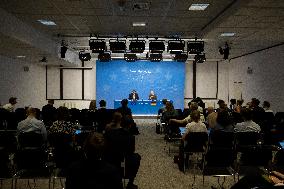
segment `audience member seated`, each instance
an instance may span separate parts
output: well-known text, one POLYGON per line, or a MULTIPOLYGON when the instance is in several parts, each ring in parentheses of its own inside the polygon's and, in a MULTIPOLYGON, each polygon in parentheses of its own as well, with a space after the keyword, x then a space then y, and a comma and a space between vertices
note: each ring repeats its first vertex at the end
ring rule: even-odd
POLYGON ((219 112, 217 115, 217 117, 216 122, 217 122, 214 128, 213 129, 214 131, 218 131, 233 132, 234 130, 232 118, 229 113, 229 112, 224 110, 224 111, 219 112))
POLYGON ((116 112, 114 115, 115 119, 117 119, 115 124, 109 124, 106 130, 105 134, 106 144, 106 148, 105 157, 108 162, 120 168, 121 167, 121 163, 125 160, 125 171, 124 176, 125 178, 129 178, 129 182, 127 186, 128 189, 134 189, 139 188, 134 184, 134 180, 138 171, 140 164, 140 162, 141 158, 139 154, 135 153, 135 137, 126 129, 121 127, 121 118, 123 117, 120 112, 116 112))
POLYGON ((113 115, 112 121, 108 124, 107 124, 105 129, 106 133, 107 131, 112 129, 115 128, 119 128, 121 125, 122 118, 122 114, 119 112, 115 112, 113 115))
POLYGON ((102 159, 105 148, 105 144, 104 139, 102 135, 98 133, 94 133, 86 139, 84 147, 85 157, 83 160, 76 162, 72 164, 67 172, 66 181, 66 189, 75 189, 82 188, 89 189, 93 188, 108 189, 123 189, 121 175, 119 169, 103 160, 102 159))
POLYGON ((268 101, 264 101, 263 104, 263 108, 265 111, 266 112, 272 112, 273 114, 273 110, 270 109, 270 103, 268 101))
POLYGON ((109 122, 111 118, 109 118, 109 114, 106 108, 106 102, 105 100, 101 100, 99 103, 99 107, 100 106, 96 112, 97 124, 97 132, 102 133, 105 129, 106 126, 109 122))
POLYGON ((237 100, 237 106, 236 106, 234 111, 238 113, 241 113, 242 105, 244 101, 242 100, 244 99, 239 99, 241 100, 237 100))
POLYGON ((48 100, 48 104, 42 107, 42 119, 46 126, 51 126, 52 124, 56 119, 56 108, 52 105, 54 105, 54 100, 48 100))
MULTIPOLYGON (((169 122, 170 124, 175 123, 179 124, 180 125, 185 125, 191 122, 191 117, 190 115, 185 118, 181 120, 175 119, 170 119, 169 122)), ((191 106, 190 107, 191 111, 198 110, 198 106, 197 103, 193 102, 191 102, 191 106)), ((205 122, 205 120, 204 116, 202 112, 200 112, 200 118, 201 122, 205 122)))
POLYGON ((89 111, 95 112, 97 108, 96 105, 96 100, 92 100, 90 103, 89 107, 89 111))
POLYGON ((217 108, 217 112, 224 111, 222 110, 227 110, 227 108, 228 110, 227 105, 224 100, 218 100, 217 104, 219 105, 219 108, 217 108))
POLYGON ((207 114, 208 114, 206 122, 207 122, 208 126, 208 128, 212 128, 211 129, 215 127, 216 126, 216 122, 218 113, 214 111, 214 108, 210 106, 210 107, 207 108, 207 114))
POLYGON ((139 132, 135 122, 134 121, 132 116, 132 112, 130 108, 128 106, 128 101, 127 99, 123 99, 121 102, 121 107, 119 107, 116 111, 120 112, 122 115, 122 123, 120 123, 124 126, 122 127, 129 129, 130 133, 134 135, 140 134, 139 133, 139 132))
POLYGON ((260 132, 261 130, 260 126, 253 121, 252 120, 252 112, 251 110, 247 108, 243 108, 241 111, 241 114, 244 120, 244 122, 238 123, 236 125, 234 130, 236 131, 234 132, 260 132))
POLYGON ((251 110, 254 112, 264 112, 264 109, 261 107, 259 107, 260 101, 258 99, 254 98, 252 98, 251 105, 251 110))
POLYGON ((162 103, 163 105, 158 111, 158 116, 162 116, 162 113, 166 111, 166 107, 167 99, 162 99, 162 103))
POLYGON ((230 99, 230 103, 229 107, 231 111, 235 111, 234 110, 236 107, 236 99, 230 99))
POLYGON ((191 111, 190 106, 191 106, 191 102, 188 102, 188 108, 184 108, 182 115, 183 117, 184 118, 190 115, 191 111))
POLYGON ((166 123, 168 123, 170 119, 178 116, 178 113, 174 108, 173 104, 170 102, 166 102, 166 109, 163 113, 161 118, 161 122, 166 123))
MULTIPOLYGON (((179 158, 178 165, 180 170, 183 171, 184 159, 183 151, 185 146, 189 145, 187 143, 186 145, 187 135, 188 137, 189 133, 198 132, 203 132, 207 134, 207 129, 205 124, 200 121, 200 112, 197 110, 193 110, 190 115, 191 117, 192 122, 188 123, 186 126, 186 130, 182 137, 183 142, 182 143, 179 150, 179 158)), ((187 156, 186 158, 188 161, 189 156, 187 156)), ((187 160, 186 162, 188 162, 187 160)))
POLYGON ((13 97, 12 96, 9 100, 9 103, 4 105, 3 105, 2 109, 3 108, 10 112, 14 112, 15 106, 15 105, 17 102, 17 98, 13 97))
POLYGON ((195 110, 190 114, 191 118, 191 122, 186 125, 186 130, 182 137, 182 140, 184 140, 184 142, 187 136, 190 132, 206 132, 207 134, 207 129, 205 124, 201 122, 200 117, 201 114, 200 113, 198 110, 195 110))
POLYGON ((76 129, 74 124, 71 122, 70 121, 70 116, 68 108, 62 106, 58 108, 57 113, 57 119, 52 125, 49 129, 49 133, 60 133, 71 134, 71 135, 75 134, 76 129))
POLYGON ((17 129, 19 134, 22 133, 33 132, 38 134, 42 134, 43 140, 46 141, 47 139, 47 132, 45 126, 43 122, 37 119, 36 118, 36 111, 34 108, 30 107, 27 110, 27 115, 28 117, 24 120, 18 123, 18 125, 17 129))

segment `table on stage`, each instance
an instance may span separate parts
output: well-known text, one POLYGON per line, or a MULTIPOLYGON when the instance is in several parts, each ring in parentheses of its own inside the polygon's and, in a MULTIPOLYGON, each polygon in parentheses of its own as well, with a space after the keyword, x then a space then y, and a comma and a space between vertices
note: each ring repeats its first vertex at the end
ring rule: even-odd
MULTIPOLYGON (((130 101, 129 99, 128 106, 132 111, 133 114, 148 115, 156 115, 158 114, 158 110, 162 107, 163 107, 162 100, 154 100, 156 101, 148 100, 144 100, 130 101)), ((121 100, 114 100, 114 109, 116 109, 120 107, 121 105, 121 100)))

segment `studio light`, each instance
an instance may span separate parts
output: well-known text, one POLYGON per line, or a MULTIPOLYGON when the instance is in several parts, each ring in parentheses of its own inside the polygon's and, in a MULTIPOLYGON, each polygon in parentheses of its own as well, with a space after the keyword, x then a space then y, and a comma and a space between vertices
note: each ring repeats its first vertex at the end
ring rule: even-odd
POLYGON ((161 53, 165 50, 165 46, 164 41, 158 40, 150 40, 149 45, 149 51, 152 53, 161 53))
POLYGON ((128 62, 135 62, 137 59, 137 55, 133 53, 126 53, 128 54, 124 54, 124 60, 128 62))
POLYGON ((178 54, 184 51, 185 43, 183 40, 169 40, 168 43, 168 51, 173 54, 178 54))
POLYGON ((157 62, 162 61, 163 58, 161 53, 151 53, 149 58, 151 62, 157 62))
POLYGON ((182 62, 186 62, 188 58, 188 55, 186 53, 182 53, 180 54, 176 54, 174 58, 175 61, 182 62))
POLYGON ((204 50, 204 41, 188 41, 187 44, 187 50, 189 54, 199 54, 203 52, 204 50))
POLYGON ((133 53, 143 53, 145 49, 145 42, 146 44, 145 40, 132 40, 130 41, 129 50, 133 53))
POLYGON ((90 53, 86 53, 82 51, 80 52, 79 53, 79 59, 82 61, 87 61, 91 60, 91 56, 90 53))
POLYGON ((124 40, 111 40, 109 41, 110 51, 112 51, 112 53, 124 53, 126 50, 126 41, 124 40))
POLYGON ((195 59, 194 57, 196 63, 202 63, 206 61, 205 54, 203 53, 204 54, 199 54, 195 55, 195 59))
POLYGON ((90 49, 92 50, 92 53, 101 53, 107 50, 106 42, 104 40, 100 39, 90 39, 89 42, 90 49))
POLYGON ((111 56, 110 52, 102 52, 104 53, 100 53, 98 56, 98 60, 100 60, 102 62, 109 62, 111 60, 111 56))

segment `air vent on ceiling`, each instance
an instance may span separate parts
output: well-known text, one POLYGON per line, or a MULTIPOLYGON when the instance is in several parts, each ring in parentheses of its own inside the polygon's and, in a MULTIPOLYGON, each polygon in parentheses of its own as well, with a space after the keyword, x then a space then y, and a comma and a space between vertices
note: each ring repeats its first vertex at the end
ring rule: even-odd
POLYGON ((133 10, 138 10, 136 11, 143 10, 149 10, 149 3, 134 3, 133 6, 133 10))

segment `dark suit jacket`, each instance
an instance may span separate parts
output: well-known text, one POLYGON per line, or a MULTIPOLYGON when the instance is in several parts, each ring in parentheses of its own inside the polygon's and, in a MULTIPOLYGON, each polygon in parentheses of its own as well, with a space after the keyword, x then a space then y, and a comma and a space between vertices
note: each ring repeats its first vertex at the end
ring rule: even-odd
MULTIPOLYGON (((138 93, 134 93, 135 99, 135 100, 139 100, 139 96, 138 93)), ((129 98, 129 100, 133 100, 133 93, 130 93, 129 96, 128 100, 129 98)))

